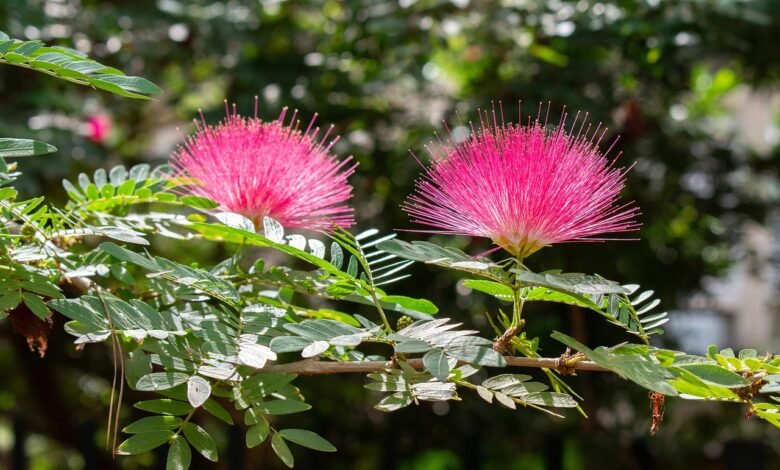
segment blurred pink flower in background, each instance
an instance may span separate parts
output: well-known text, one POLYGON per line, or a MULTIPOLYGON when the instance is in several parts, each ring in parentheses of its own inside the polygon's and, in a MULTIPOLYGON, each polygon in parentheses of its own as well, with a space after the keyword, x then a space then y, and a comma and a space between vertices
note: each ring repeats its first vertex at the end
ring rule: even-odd
POLYGON ((196 123, 197 132, 175 151, 171 161, 179 177, 192 178, 188 192, 215 200, 225 209, 248 217, 260 228, 265 215, 275 219, 285 226, 327 231, 335 226, 348 227, 354 223, 353 209, 345 203, 352 197, 352 188, 347 181, 357 165, 351 163, 351 157, 340 160, 330 151, 338 138, 326 143, 331 129, 318 138, 319 128, 313 129, 316 114, 304 131, 300 131, 297 111, 293 113, 289 123, 285 123, 286 107, 276 121, 264 122, 257 117, 257 100, 254 117, 248 118, 238 115, 234 107, 223 122, 216 126, 196 123))
POLYGON ((579 122, 579 113, 568 133, 565 129, 566 114, 557 128, 549 129, 538 119, 525 125, 499 122, 494 108, 492 115, 481 115, 482 126, 467 141, 457 144, 443 144, 435 151, 427 148, 434 161, 416 185, 416 192, 402 205, 413 221, 434 228, 425 232, 467 235, 490 238, 496 244, 521 259, 546 246, 561 242, 606 240, 592 237, 603 234, 638 230, 639 224, 635 219, 639 212, 632 202, 621 204, 617 201, 625 182, 626 169, 615 168, 598 147, 606 131, 599 126, 592 133, 586 118, 579 122))
POLYGON ((104 141, 110 133, 112 126, 112 120, 108 115, 102 114, 95 114, 88 117, 86 121, 87 129, 87 137, 94 142, 100 143, 104 141))

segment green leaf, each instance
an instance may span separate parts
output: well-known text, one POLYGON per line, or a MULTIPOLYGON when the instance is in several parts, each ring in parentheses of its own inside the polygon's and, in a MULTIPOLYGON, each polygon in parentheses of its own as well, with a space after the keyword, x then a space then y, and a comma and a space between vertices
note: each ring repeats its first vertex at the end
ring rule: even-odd
POLYGON ((494 396, 497 402, 507 408, 512 409, 516 409, 516 405, 513 399, 503 393, 499 392, 494 392, 494 396))
POLYGON ((175 372, 156 372, 144 376, 136 383, 135 388, 141 391, 153 391, 169 389, 188 381, 189 377, 187 374, 175 372))
POLYGON ((267 421, 261 420, 259 423, 249 428, 246 433, 246 444, 247 448, 252 448, 257 446, 263 443, 267 438, 270 432, 270 427, 267 421))
POLYGON ((524 402, 541 406, 568 408, 573 408, 578 406, 578 404, 574 398, 567 394, 552 392, 537 392, 517 397, 524 402))
POLYGON ((166 463, 166 470, 188 470, 190 466, 192 457, 190 447, 182 436, 176 436, 171 442, 166 463))
POLYGON ((214 462, 218 461, 218 457, 216 445, 210 435, 201 427, 191 422, 186 422, 183 428, 184 435, 192 446, 204 457, 209 460, 214 462))
POLYGON ((492 377, 491 377, 482 382, 482 387, 493 390, 501 390, 505 388, 531 380, 531 376, 523 374, 504 374, 492 377))
POLYGON ((506 285, 497 282, 484 280, 467 279, 463 281, 464 286, 474 290, 491 295, 501 300, 508 301, 512 301, 514 296, 513 290, 506 285))
POLYGON ((124 428, 122 432, 126 433, 133 434, 157 431, 176 430, 181 424, 183 419, 173 416, 152 416, 137 420, 124 428))
POLYGON ((180 198, 180 201, 184 204, 191 207, 199 209, 212 209, 218 207, 219 205, 218 203, 210 199, 204 197, 198 196, 188 195, 180 198))
POLYGON ((99 245, 100 250, 119 260, 129 262, 142 267, 166 279, 189 288, 197 289, 210 296, 234 307, 238 307, 240 302, 240 296, 232 284, 204 270, 190 267, 164 258, 152 258, 129 250, 110 242, 106 242, 99 245))
POLYGON ((229 425, 233 425, 234 423, 232 418, 227 410, 223 406, 213 399, 208 399, 203 405, 203 407, 206 411, 219 419, 229 425))
POLYGON ((357 334, 361 334, 363 331, 355 327, 331 320, 324 319, 322 320, 305 320, 299 323, 288 323, 283 325, 284 329, 308 339, 318 341, 327 341, 333 338, 357 334))
POLYGON ((279 434, 286 440, 311 449, 323 452, 334 452, 338 449, 328 441, 317 434, 311 431, 300 429, 285 429, 279 431, 279 434))
POLYGON ((405 379, 400 376, 388 374, 369 374, 368 376, 371 380, 375 380, 377 382, 369 383, 364 387, 368 389, 383 392, 388 392, 407 391, 408 385, 405 379))
POLYGON ((489 259, 469 256, 461 251, 450 247, 441 247, 428 242, 417 241, 410 243, 393 239, 377 244, 378 249, 401 258, 468 272, 495 280, 499 282, 506 273, 489 259))
POLYGON ((69 318, 75 320, 96 330, 101 330, 108 329, 109 325, 106 319, 104 310, 95 308, 98 304, 99 300, 94 297, 85 296, 78 299, 62 299, 49 301, 48 305, 60 313, 69 318))
POLYGON ((294 352, 301 351, 314 342, 309 339, 296 336, 277 336, 271 340, 270 344, 271 350, 277 353, 294 352))
POLYGON ((257 337, 253 335, 242 335, 239 339, 239 345, 238 357, 241 362, 246 365, 257 368, 262 368, 268 360, 277 360, 277 355, 268 347, 260 344, 256 344, 257 337))
MULTIPOLYGON (((525 296, 525 301, 543 301, 567 304, 589 309, 600 310, 600 306, 594 303, 584 295, 564 292, 550 289, 546 287, 532 287, 527 289, 525 296)), ((617 296, 612 297, 617 299, 617 296)))
POLYGON ((392 304, 395 311, 403 312, 409 310, 426 314, 431 315, 438 313, 438 307, 427 299, 419 299, 398 295, 382 296, 379 300, 384 304, 392 304))
POLYGON ((0 138, 0 158, 14 158, 25 157, 49 154, 57 151, 57 147, 43 142, 27 139, 0 138))
POLYGON ((190 404, 195 408, 202 406, 207 401, 211 394, 211 387, 210 382, 199 376, 195 375, 188 378, 187 385, 187 397, 190 404))
POLYGON ((327 341, 315 341, 308 345, 302 350, 301 355, 304 358, 309 358, 317 356, 323 353, 329 349, 330 345, 327 341))
POLYGON ((449 375, 449 368, 447 356, 445 355, 443 350, 436 348, 438 349, 432 349, 425 354, 423 358, 423 363, 426 369, 435 377, 441 381, 446 381, 449 375))
POLYGON ((180 401, 169 399, 156 399, 152 400, 140 401, 133 406, 138 409, 155 413, 174 415, 185 415, 192 411, 193 408, 187 403, 180 401))
POLYGON ((258 398, 271 394, 275 392, 291 382, 297 377, 295 374, 261 373, 252 376, 242 382, 241 386, 242 390, 258 398))
POLYGON ((427 342, 419 340, 408 340, 397 343, 395 350, 398 353, 410 354, 415 353, 423 353, 428 351, 432 348, 427 342))
POLYGON ((2 312, 16 308, 21 301, 21 295, 19 295, 18 290, 5 295, 0 296, 0 312, 2 312))
POLYGON ((136 434, 131 437, 120 444, 117 450, 117 454, 128 455, 139 454, 148 452, 168 442, 175 434, 170 431, 154 431, 136 434))
POLYGON ((528 271, 512 270, 517 274, 517 279, 525 283, 530 286, 543 286, 574 293, 583 294, 628 294, 630 291, 616 282, 608 280, 596 275, 588 275, 580 273, 563 273, 552 271, 540 273, 535 273, 528 271))
POLYGON ((378 403, 375 407, 378 410, 386 412, 395 411, 409 405, 413 402, 413 398, 411 394, 405 391, 400 391, 386 397, 378 403))
POLYGON ((388 339, 402 342, 412 340, 418 340, 427 342, 433 347, 438 347, 444 350, 448 356, 470 364, 495 367, 504 367, 506 363, 501 355, 492 349, 492 341, 472 335, 477 331, 449 331, 460 325, 456 324, 447 324, 450 320, 445 318, 443 319, 418 321, 394 334, 389 335, 388 339))
POLYGON ((274 400, 259 404, 258 408, 263 414, 278 415, 283 415, 301 412, 311 409, 311 405, 297 400, 286 399, 284 400, 274 400))
POLYGON ((38 296, 34 294, 25 291, 22 295, 22 299, 24 303, 36 316, 42 320, 44 320, 51 316, 51 312, 44 301, 38 296))
POLYGON ((484 400, 489 403, 492 403, 494 397, 494 393, 488 389, 482 386, 478 386, 477 385, 476 390, 479 396, 484 400))
POLYGON ((135 389, 135 384, 144 376, 152 372, 152 367, 150 357, 145 354, 141 349, 137 349, 130 352, 124 364, 125 366, 125 375, 127 382, 131 388, 135 389))
MULTIPOLYGON (((0 188, 0 200, 7 200, 14 199, 17 197, 18 193, 15 188, 7 187, 2 187, 4 188, 0 188)), ((4 162, 0 157, 0 162, 4 162)))
POLYGON ((715 364, 700 363, 696 364, 690 364, 679 366, 681 368, 687 370, 706 383, 727 388, 738 388, 743 387, 749 384, 747 380, 738 374, 725 368, 715 364))
POLYGON ((670 369, 675 375, 675 379, 670 382, 680 394, 687 395, 691 397, 732 401, 740 399, 734 392, 727 388, 706 383, 690 372, 680 367, 673 367, 670 369))
POLYGON ((312 264, 334 276, 343 279, 351 281, 351 278, 331 264, 323 259, 307 252, 285 244, 275 242, 261 235, 254 233, 254 226, 250 227, 244 222, 237 225, 245 226, 245 229, 225 225, 194 222, 187 226, 198 231, 207 239, 231 243, 245 244, 262 247, 271 247, 281 252, 285 253, 312 264))
POLYGON ((751 359, 756 358, 758 354, 756 349, 744 349, 740 351, 738 356, 740 360, 751 359))
POLYGON ((139 94, 150 95, 160 93, 162 90, 150 81, 140 77, 114 75, 110 74, 93 75, 91 79, 94 85, 94 81, 99 80, 105 82, 111 83, 118 86, 125 91, 139 94))
POLYGON ((60 299, 64 297, 62 293, 57 286, 51 284, 47 282, 43 282, 21 281, 21 287, 25 290, 32 292, 41 296, 50 297, 60 299))
POLYGON ((255 229, 254 223, 249 219, 242 215, 230 212, 222 212, 214 215, 218 220, 230 228, 237 229, 249 233, 253 233, 255 229))
POLYGON ((276 454, 284 464, 291 468, 293 467, 294 463, 294 458, 283 438, 278 433, 274 433, 271 440, 272 448, 276 454))

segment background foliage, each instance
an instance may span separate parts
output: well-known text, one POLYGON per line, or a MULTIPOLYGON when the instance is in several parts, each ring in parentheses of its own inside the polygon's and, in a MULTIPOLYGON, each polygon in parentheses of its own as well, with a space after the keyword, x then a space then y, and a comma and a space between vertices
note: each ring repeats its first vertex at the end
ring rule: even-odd
MULTIPOLYGON (((773 40, 780 32, 780 6, 773 1, 571 2, 242 2, 89 2, 10 0, 0 5, 0 29, 18 38, 41 39, 75 48, 130 74, 147 77, 166 91, 157 102, 132 101, 71 86, 22 69, 0 68, 0 96, 4 110, 0 133, 51 142, 60 152, 44 159, 23 161, 22 191, 29 197, 42 190, 55 200, 66 201, 60 179, 122 163, 163 162, 200 107, 210 122, 221 118, 224 98, 248 112, 256 93, 266 102, 260 114, 275 118, 283 104, 319 114, 343 137, 337 151, 354 155, 361 165, 355 178, 360 226, 387 230, 409 227, 398 207, 420 170, 407 151, 421 155, 443 119, 457 126, 456 111, 467 118, 494 99, 513 104, 521 97, 532 110, 538 101, 587 110, 621 137, 622 163, 636 162, 627 193, 644 210, 640 242, 556 247, 534 256, 531 268, 559 266, 569 271, 590 271, 651 287, 669 310, 700 288, 703 276, 722 273, 741 253, 738 241, 746 221, 768 224, 779 199, 776 140, 759 149, 743 138, 725 103, 729 93, 747 86, 765 92, 776 89, 779 70, 773 40), (89 140, 87 120, 96 115, 109 115, 113 127, 105 140, 89 140)), ((585 395, 590 420, 555 421, 538 414, 501 412, 468 397, 455 408, 435 404, 384 416, 371 409, 373 399, 360 376, 299 381, 307 396, 317 397, 318 406, 294 424, 320 432, 341 450, 336 454, 301 455, 301 462, 337 468, 449 468, 540 467, 561 449, 567 468, 603 467, 605 451, 616 456, 614 467, 661 465, 671 468, 697 467, 722 456, 734 436, 771 437, 761 452, 778 454, 776 432, 763 424, 739 419, 740 409, 684 404, 685 409, 670 404, 661 434, 647 438, 650 413, 645 393, 613 378, 589 375, 572 381, 585 395)), ((57 468, 63 461, 77 469, 85 462, 73 451, 99 438, 109 392, 110 360, 95 347, 76 352, 68 338, 54 334, 45 360, 31 355, 5 322, 0 343, 0 367, 9 377, 0 388, 1 416, 25 415, 37 439, 31 448, 41 468, 57 468)), ((447 315, 485 329, 484 312, 497 306, 488 296, 464 296, 465 289, 450 272, 415 264, 411 274, 428 282, 400 281, 406 294, 432 299, 447 315)), ((613 344, 624 339, 619 329, 603 328, 596 319, 573 309, 544 307, 530 312, 531 328, 567 330, 588 344, 613 344)), ((202 244, 183 253, 161 244, 164 255, 207 264, 223 255, 215 245, 202 244)), ((229 455, 239 455, 229 442, 244 440, 225 429, 216 442, 229 455)), ((465 252, 480 253, 488 246, 464 239, 456 241, 465 252)), ((120 462, 129 469, 152 466, 148 458, 120 462)), ((545 354, 558 354, 560 345, 544 344, 545 354)), ((259 451, 246 459, 269 458, 259 451)), ((124 409, 127 424, 134 410, 124 409)))

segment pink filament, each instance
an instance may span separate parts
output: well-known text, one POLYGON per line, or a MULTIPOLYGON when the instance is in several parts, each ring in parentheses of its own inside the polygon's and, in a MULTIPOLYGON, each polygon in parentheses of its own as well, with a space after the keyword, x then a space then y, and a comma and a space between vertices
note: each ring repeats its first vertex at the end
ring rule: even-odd
POLYGON ((264 216, 272 217, 285 226, 327 231, 335 226, 348 227, 354 224, 353 211, 345 202, 352 197, 352 188, 347 181, 357 165, 350 165, 351 157, 339 161, 331 152, 335 139, 326 144, 327 134, 319 140, 317 136, 318 130, 311 131, 314 118, 304 133, 298 130, 300 123, 296 120, 297 110, 289 123, 285 124, 286 107, 276 121, 264 122, 256 117, 246 118, 238 115, 234 106, 232 112, 228 110, 226 119, 216 127, 196 123, 197 133, 173 154, 172 163, 179 176, 195 179, 195 183, 188 188, 191 193, 209 198, 219 203, 224 209, 241 214, 261 225, 264 216))
POLYGON ((429 232, 487 237, 517 256, 524 257, 544 246, 569 241, 604 240, 593 235, 639 230, 639 223, 634 219, 640 213, 633 203, 619 204, 619 195, 624 186, 626 169, 618 169, 597 149, 605 130, 599 134, 600 127, 588 138, 589 125, 583 134, 584 120, 574 135, 578 114, 569 134, 564 130, 565 116, 555 130, 547 130, 538 119, 525 125, 510 124, 498 123, 494 109, 492 116, 480 115, 482 128, 461 144, 441 145, 438 152, 429 150, 434 161, 416 185, 416 191, 402 206, 414 222, 433 227, 429 232))

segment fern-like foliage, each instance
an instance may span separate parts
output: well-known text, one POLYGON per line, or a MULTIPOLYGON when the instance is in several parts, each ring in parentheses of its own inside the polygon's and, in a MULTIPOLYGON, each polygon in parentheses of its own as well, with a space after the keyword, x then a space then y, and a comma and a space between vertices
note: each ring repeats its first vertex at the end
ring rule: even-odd
POLYGON ((369 259, 364 253, 360 242, 345 232, 330 234, 334 239, 328 256, 324 242, 314 239, 309 239, 297 234, 286 234, 284 228, 276 221, 268 217, 264 218, 263 235, 255 233, 253 222, 237 214, 221 213, 216 216, 223 223, 185 222, 183 226, 197 232, 205 239, 233 243, 242 246, 253 246, 273 248, 315 267, 315 271, 298 271, 287 268, 267 267, 263 264, 256 266, 251 273, 255 276, 241 282, 286 287, 300 293, 376 306, 421 319, 428 319, 439 310, 428 300, 389 294, 377 286, 373 269, 379 269, 378 280, 381 284, 398 280, 399 268, 405 268, 409 263, 396 264, 392 262, 385 256, 374 255, 373 244, 368 241, 369 259))
POLYGON ((162 92, 159 88, 151 82, 141 77, 127 76, 121 71, 88 58, 81 52, 68 48, 52 46, 47 46, 40 41, 27 41, 12 39, 0 30, 0 63, 26 68, 43 73, 74 83, 108 91, 128 98, 147 99, 152 95, 162 92))
POLYGON ((558 271, 551 271, 540 274, 514 270, 525 289, 522 293, 526 301, 549 301, 574 305, 592 310, 600 314, 610 322, 639 337, 646 342, 651 334, 664 333, 660 326, 668 321, 666 312, 652 312, 661 302, 657 299, 652 299, 653 291, 644 291, 633 298, 629 297, 639 290, 639 285, 620 285, 616 282, 607 280, 601 277, 576 273, 562 273, 558 271))

